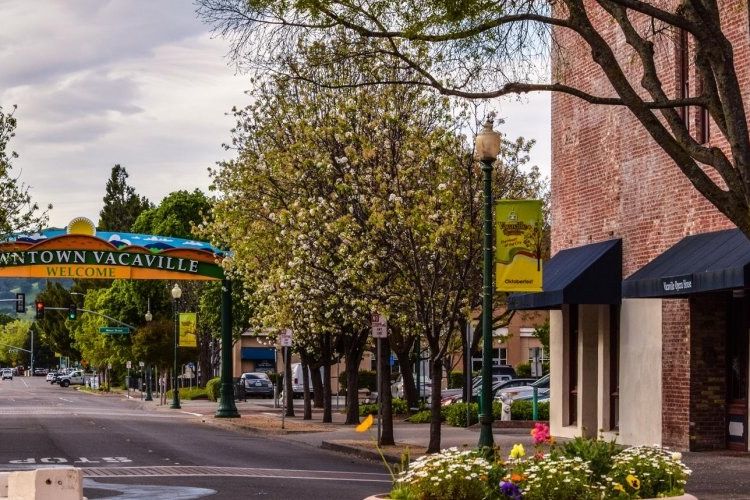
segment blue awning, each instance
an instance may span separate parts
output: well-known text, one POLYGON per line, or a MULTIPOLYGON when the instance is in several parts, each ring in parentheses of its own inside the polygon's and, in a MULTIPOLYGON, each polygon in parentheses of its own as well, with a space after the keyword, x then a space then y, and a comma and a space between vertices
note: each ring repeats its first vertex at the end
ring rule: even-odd
POLYGON ((244 347, 241 350, 241 359, 250 361, 257 360, 275 360, 275 348, 244 347))
POLYGON ((748 278, 748 268, 750 264, 750 240, 738 229, 730 229, 685 237, 639 270, 623 281, 622 288, 623 296, 629 298, 672 297, 686 296, 691 294, 742 288, 750 285, 748 278))
POLYGON ((620 238, 563 250, 559 252, 543 266, 543 292, 519 294, 511 294, 508 299, 508 308, 513 310, 556 309, 565 304, 619 304, 621 300, 622 258, 622 246, 620 238))

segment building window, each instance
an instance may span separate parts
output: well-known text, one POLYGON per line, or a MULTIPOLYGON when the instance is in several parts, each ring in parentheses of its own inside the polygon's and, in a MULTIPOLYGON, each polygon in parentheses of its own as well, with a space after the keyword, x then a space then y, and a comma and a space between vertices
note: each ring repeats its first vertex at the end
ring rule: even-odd
POLYGON ((544 368, 547 363, 548 365, 549 359, 547 353, 543 347, 533 347, 528 349, 529 353, 529 364, 531 368, 531 375, 535 377, 541 377, 544 373, 544 368))
POLYGON ((567 359, 568 367, 568 425, 577 425, 578 379, 578 306, 574 304, 570 306, 569 320, 568 353, 567 359))
POLYGON ((619 319, 620 307, 615 305, 610 307, 610 343, 609 341, 610 367, 609 389, 610 397, 610 415, 609 424, 610 430, 619 430, 619 341, 620 337, 619 324, 619 319))
MULTIPOLYGON (((689 58, 688 35, 686 31, 680 30, 678 35, 676 56, 677 68, 677 99, 684 99, 690 96, 689 81, 689 58)), ((689 106, 678 107, 678 112, 689 131, 689 106)))
POLYGON ((499 365, 507 365, 507 348, 499 348, 498 351, 498 357, 495 359, 498 359, 499 363, 499 365))

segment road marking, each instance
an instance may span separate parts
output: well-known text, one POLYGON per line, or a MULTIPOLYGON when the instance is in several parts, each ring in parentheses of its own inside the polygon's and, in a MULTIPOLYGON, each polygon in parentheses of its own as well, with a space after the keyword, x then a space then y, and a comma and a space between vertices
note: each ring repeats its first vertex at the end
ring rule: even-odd
POLYGON ((195 476, 277 478, 288 479, 339 481, 346 482, 374 482, 391 483, 392 479, 389 474, 361 472, 281 469, 199 466, 152 466, 148 467, 82 467, 84 477, 182 477, 195 476))
POLYGON ((190 412, 184 411, 179 412, 185 414, 186 414, 194 416, 198 416, 199 417, 203 416, 203 414, 190 412))
POLYGON ((27 382, 23 379, 21 379, 26 388, 30 387, 29 386, 27 382))
POLYGON ((145 498, 153 500, 187 500, 194 499, 216 494, 215 490, 203 488, 174 486, 117 484, 109 483, 100 483, 92 479, 85 479, 84 484, 84 488, 88 488, 109 491, 115 491, 122 494, 111 497, 120 500, 139 500, 145 498))
POLYGON ((59 399, 70 403, 72 403, 75 401, 61 397, 59 397, 59 399))

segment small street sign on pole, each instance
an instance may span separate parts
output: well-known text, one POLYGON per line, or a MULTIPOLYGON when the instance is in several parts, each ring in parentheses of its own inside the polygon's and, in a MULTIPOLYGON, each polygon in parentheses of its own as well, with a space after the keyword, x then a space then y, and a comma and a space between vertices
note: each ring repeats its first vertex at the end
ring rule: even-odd
POLYGON ((292 345, 292 331, 289 329, 285 329, 280 335, 280 345, 283 347, 291 347, 292 345))
POLYGON ((127 327, 112 327, 109 326, 105 327, 100 327, 98 331, 102 334, 129 334, 131 330, 127 327))
POLYGON ((131 361, 127 361, 126 363, 126 367, 127 369, 131 369, 132 367, 132 363, 131 361))
POLYGON ((372 334, 373 338, 387 338, 387 320, 385 316, 379 313, 373 313, 371 319, 372 334))

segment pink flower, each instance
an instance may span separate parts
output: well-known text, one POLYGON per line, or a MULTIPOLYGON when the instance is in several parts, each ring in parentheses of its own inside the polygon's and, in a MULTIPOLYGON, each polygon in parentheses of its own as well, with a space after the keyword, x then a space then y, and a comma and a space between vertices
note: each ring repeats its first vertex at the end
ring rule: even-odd
POLYGON ((535 445, 551 441, 551 438, 549 426, 543 423, 537 422, 534 427, 531 431, 532 438, 535 445))

